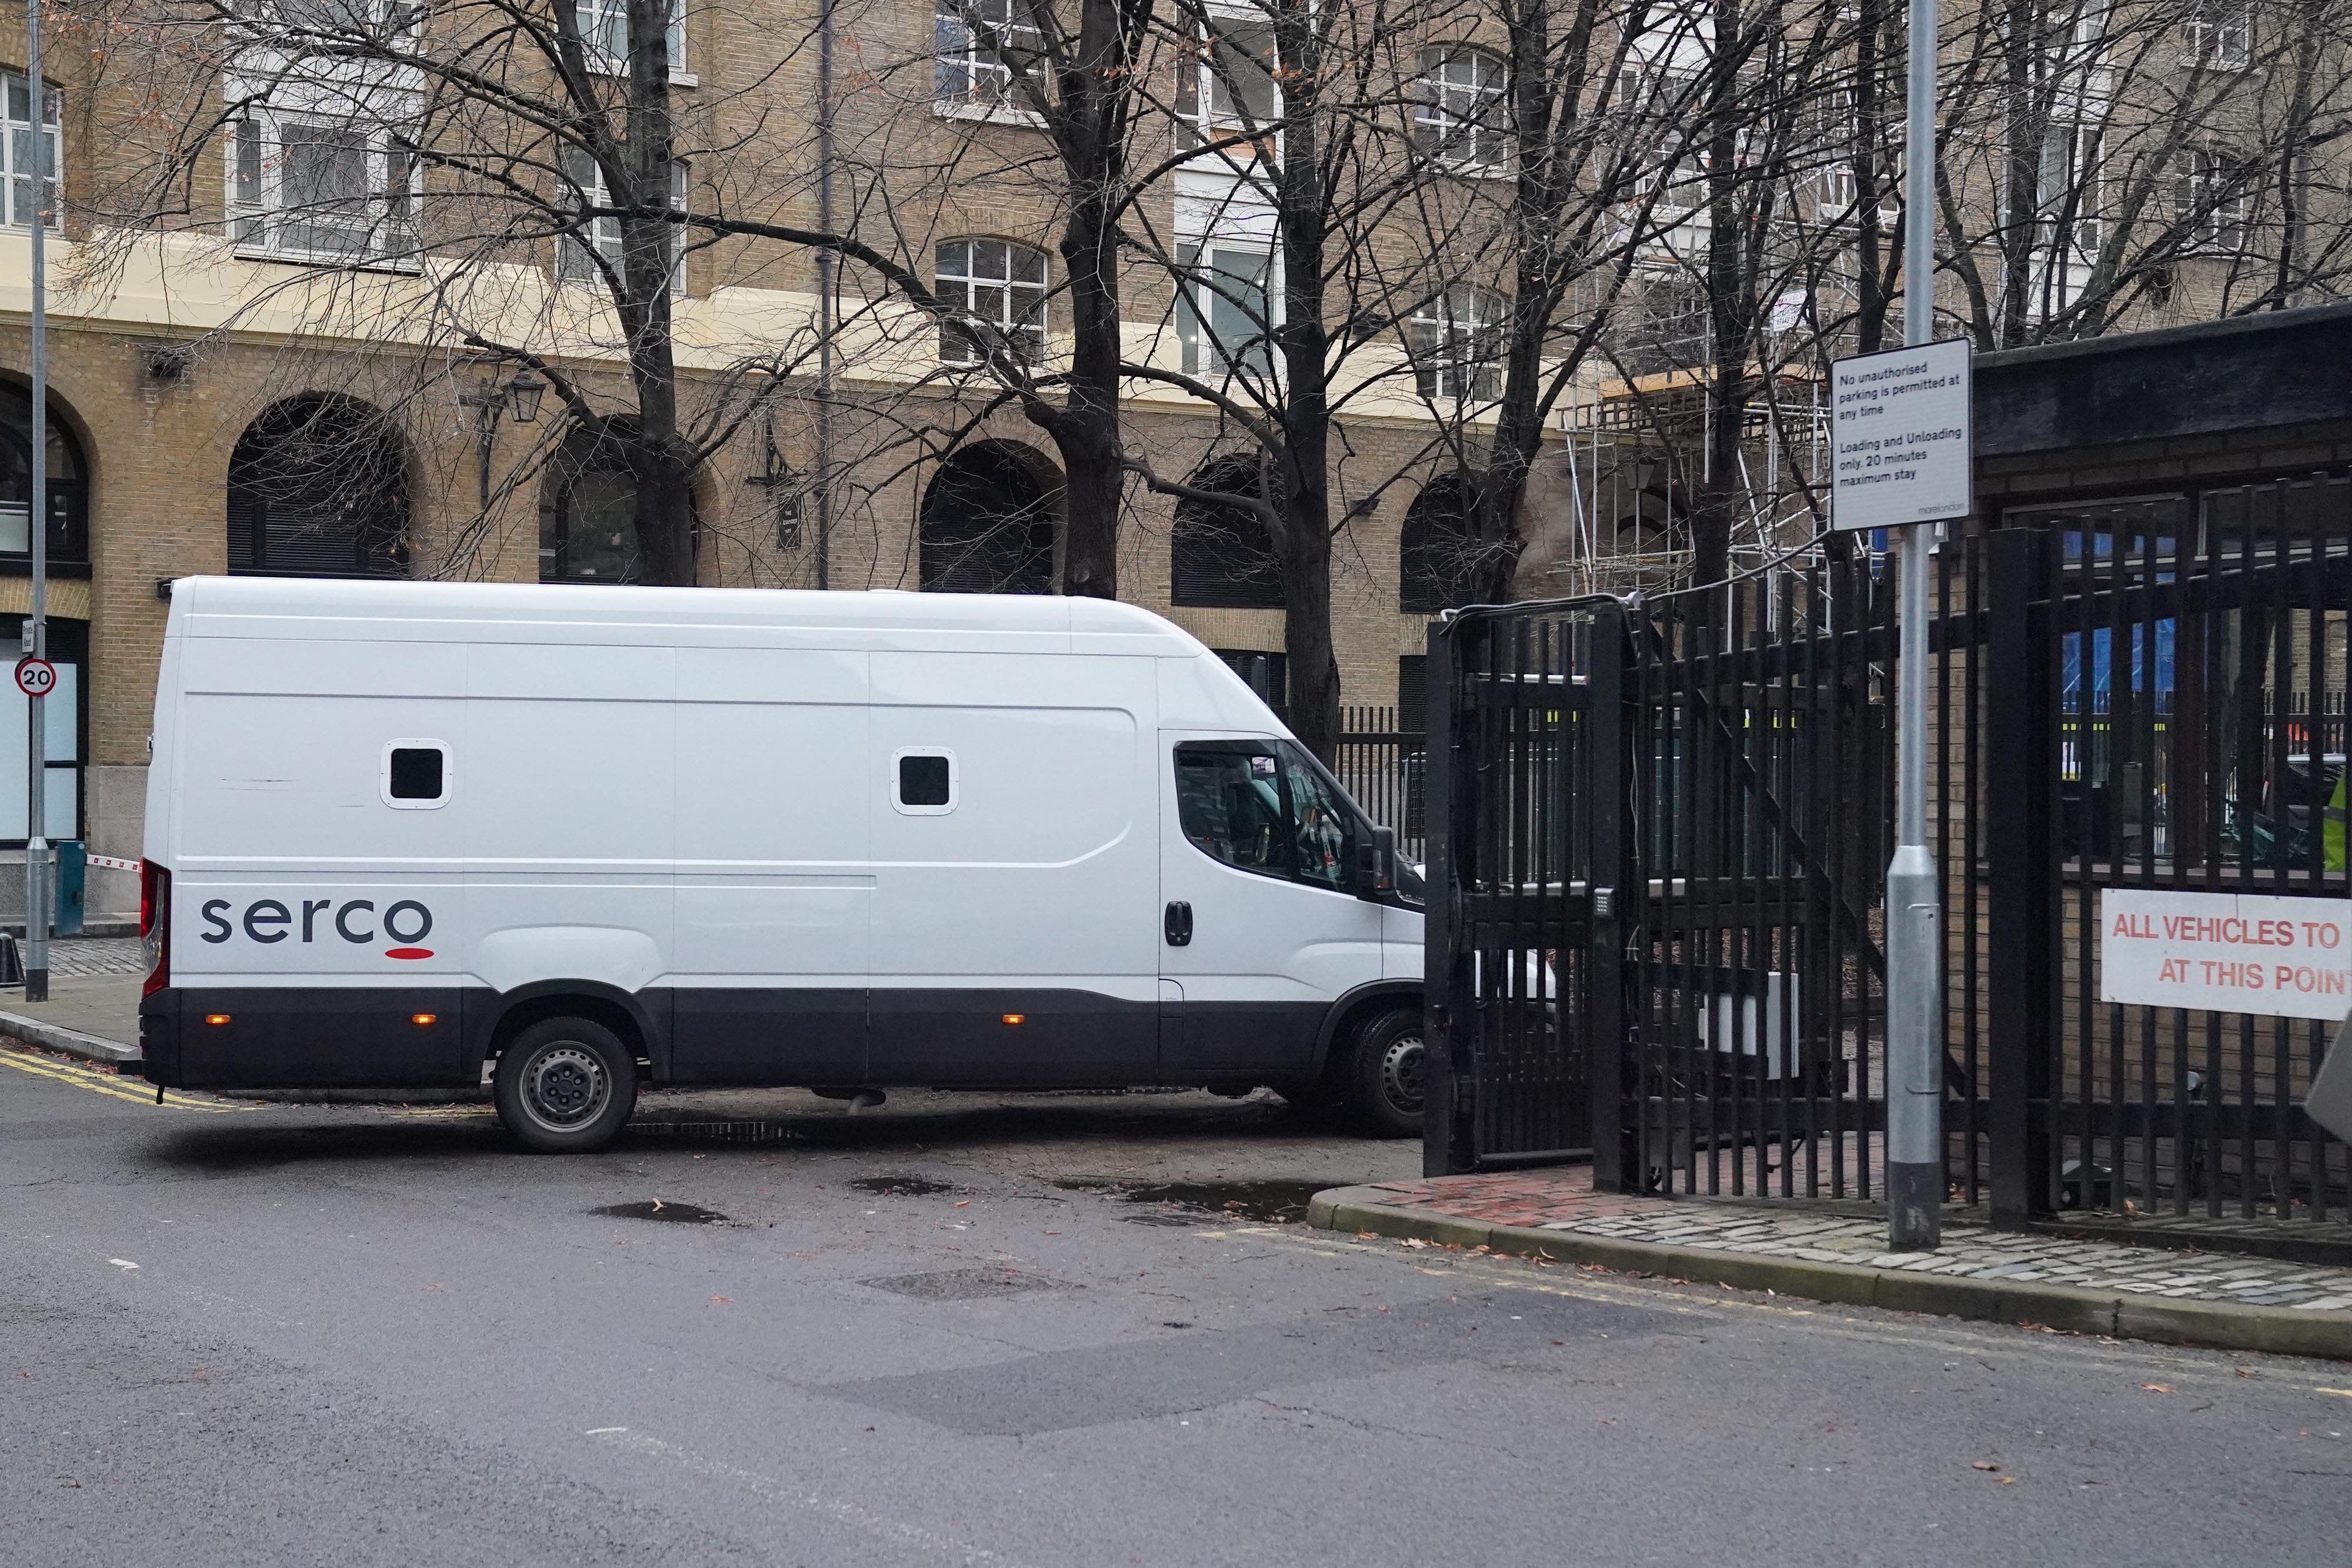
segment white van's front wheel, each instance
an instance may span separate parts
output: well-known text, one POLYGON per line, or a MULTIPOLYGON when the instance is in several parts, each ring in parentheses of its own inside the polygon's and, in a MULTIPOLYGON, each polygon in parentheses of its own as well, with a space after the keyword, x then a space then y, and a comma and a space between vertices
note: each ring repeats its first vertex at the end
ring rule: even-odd
POLYGON ((636 1088, 635 1059, 610 1030, 590 1019, 555 1017, 527 1027, 500 1055, 494 1087, 495 1104, 503 1124, 526 1148, 541 1153, 586 1153, 601 1147, 615 1136, 633 1113, 636 1088))
POLYGON ((1378 1137, 1412 1137, 1421 1135, 1424 1098, 1424 1056, 1422 1016, 1418 1009, 1385 1012, 1369 1022, 1356 1036, 1349 1067, 1349 1084, 1350 1105, 1364 1131, 1378 1137))

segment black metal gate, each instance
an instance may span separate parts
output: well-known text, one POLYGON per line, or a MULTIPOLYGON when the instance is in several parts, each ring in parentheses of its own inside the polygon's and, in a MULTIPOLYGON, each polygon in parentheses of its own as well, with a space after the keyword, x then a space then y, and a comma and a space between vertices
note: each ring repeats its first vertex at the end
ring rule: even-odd
MULTIPOLYGON (((1884 1161, 1885 975, 1883 884, 1893 821, 1893 573, 1860 555, 1793 565, 1713 591, 1465 611, 1432 632, 1430 719, 1432 1173, 1591 1157, 1603 1188, 1874 1198, 1884 1161)), ((2346 896, 2344 862, 2322 829, 2345 749, 2346 619, 2352 595, 2352 483, 2324 476, 2006 515, 2000 528, 1941 547, 1930 644, 1929 848, 1943 873, 1948 1163, 1956 1198, 2018 1218, 2064 1207, 2343 1218, 2352 1194, 2352 1163, 2295 1104, 2326 1047, 2317 1021, 2099 1002, 2097 904, 2114 887, 2346 896)))

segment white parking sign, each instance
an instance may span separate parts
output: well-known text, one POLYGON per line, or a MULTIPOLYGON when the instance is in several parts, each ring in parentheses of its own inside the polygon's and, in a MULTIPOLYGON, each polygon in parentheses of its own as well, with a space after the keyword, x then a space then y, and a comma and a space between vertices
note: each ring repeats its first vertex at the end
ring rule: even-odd
POLYGON ((1869 529, 1965 517, 1973 510, 1970 345, 1965 339, 1948 340, 1838 361, 1832 364, 1832 526, 1841 530, 1869 529))

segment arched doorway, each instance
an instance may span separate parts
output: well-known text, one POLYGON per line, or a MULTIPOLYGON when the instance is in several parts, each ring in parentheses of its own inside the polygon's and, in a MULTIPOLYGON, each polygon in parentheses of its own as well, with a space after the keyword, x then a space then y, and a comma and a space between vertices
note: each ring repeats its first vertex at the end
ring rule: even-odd
MULTIPOLYGON (((1171 603, 1184 607, 1281 609, 1286 604, 1278 564, 1265 520, 1255 509, 1243 505, 1182 499, 1176 504, 1171 538, 1171 603)), ((1205 464, 1189 482, 1194 488, 1254 498, 1263 496, 1261 468, 1255 456, 1234 454, 1205 464)))
MULTIPOLYGON (((47 565, 68 575, 87 575, 89 559, 87 470, 80 445, 53 402, 47 419, 47 565)), ((31 505, 31 401, 28 390, 14 383, 0 383, 0 570, 16 562, 29 563, 31 505)))
POLYGON ((919 519, 918 560, 919 588, 926 591, 1047 594, 1054 591, 1055 523, 1046 484, 1041 482, 1040 469, 1049 472, 1041 455, 1013 444, 993 442, 959 450, 946 459, 926 490, 919 519))
POLYGON ((409 456, 405 441, 384 412, 356 399, 332 394, 305 394, 273 404, 249 424, 232 452, 227 482, 227 561, 233 574, 383 578, 406 575, 409 456))
POLYGON ((571 431, 551 462, 542 487, 540 517, 540 580, 546 581, 636 583, 644 580, 645 563, 636 527, 636 483, 620 443, 600 427, 579 426, 571 431))
POLYGON ((1468 519, 1466 488, 1458 471, 1431 478, 1410 505, 1401 530, 1401 611, 1410 613, 1434 613, 1467 603, 1475 595, 1479 550, 1468 519))

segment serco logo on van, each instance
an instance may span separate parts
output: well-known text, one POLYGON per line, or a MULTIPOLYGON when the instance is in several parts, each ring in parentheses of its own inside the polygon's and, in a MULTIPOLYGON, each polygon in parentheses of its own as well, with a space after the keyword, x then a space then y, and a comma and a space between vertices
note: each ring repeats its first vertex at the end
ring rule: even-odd
MULTIPOLYGON (((393 903, 381 912, 379 935, 375 903, 370 900, 299 899, 299 940, 302 945, 326 939, 320 928, 322 916, 335 937, 354 945, 372 945, 385 938, 401 945, 385 947, 383 956, 394 960, 430 959, 434 952, 420 945, 430 933, 435 920, 429 907, 412 898, 393 903)), ((267 946, 297 937, 298 916, 287 903, 267 898, 249 902, 234 923, 229 916, 235 904, 227 899, 206 900, 198 912, 208 928, 198 935, 203 942, 216 945, 229 941, 240 928, 247 939, 267 946)))

